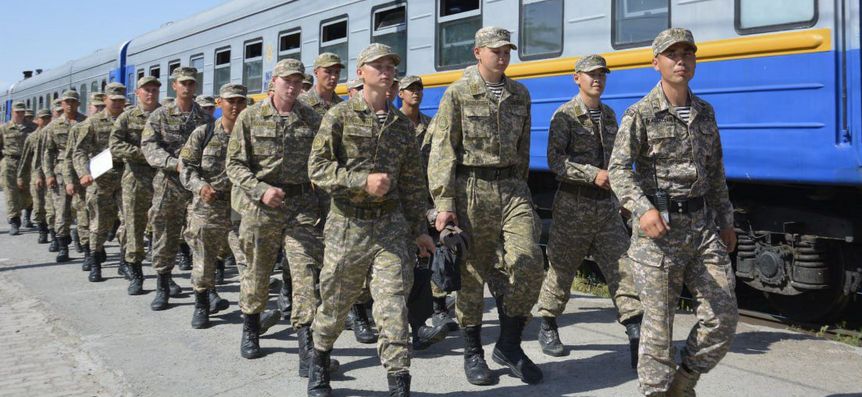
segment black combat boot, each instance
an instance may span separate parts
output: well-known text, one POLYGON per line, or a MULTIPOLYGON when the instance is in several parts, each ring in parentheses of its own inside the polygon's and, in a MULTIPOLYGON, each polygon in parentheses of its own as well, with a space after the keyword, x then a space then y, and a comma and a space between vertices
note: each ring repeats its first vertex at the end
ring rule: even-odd
POLYGON ((82 253, 84 252, 84 248, 80 240, 79 234, 77 230, 77 228, 73 228, 70 232, 72 242, 74 243, 76 250, 77 253, 82 253))
POLYGON ((217 285, 221 285, 225 284, 224 278, 225 266, 225 260, 216 260, 216 266, 214 278, 214 283, 217 285))
POLYGON ((143 285, 144 277, 142 270, 142 264, 139 262, 129 264, 129 272, 131 273, 131 277, 129 285, 127 289, 128 295, 140 295, 144 293, 143 289, 143 285))
POLYGON ((310 356, 308 372, 308 379, 307 396, 312 397, 328 397, 332 396, 332 389, 330 385, 330 376, 328 364, 331 351, 321 351, 311 346, 310 351, 310 356))
POLYGON ((372 344, 377 342, 377 336, 374 332, 370 324, 364 304, 354 304, 350 310, 354 312, 353 329, 354 335, 357 342, 365 344, 372 344))
POLYGON ((277 308, 281 311, 284 318, 290 318, 292 314, 292 281, 288 280, 282 283, 277 300, 277 308))
POLYGON ((190 248, 187 244, 183 243, 179 246, 179 251, 177 257, 177 263, 179 270, 184 271, 188 271, 192 269, 192 259, 191 255, 190 248))
POLYGON ((207 290, 201 292, 195 291, 195 305, 191 324, 193 329, 199 329, 208 328, 210 324, 209 320, 210 308, 209 294, 207 290))
POLYGON ((40 244, 44 244, 48 243, 48 232, 49 232, 47 224, 43 222, 38 224, 38 233, 39 231, 38 242, 40 244))
POLYGON ((81 266, 82 271, 89 271, 92 267, 95 260, 95 256, 90 250, 89 246, 83 247, 84 253, 84 259, 82 263, 82 268, 81 266))
POLYGON ((241 343, 241 357, 248 359, 255 359, 261 357, 262 355, 259 344, 260 314, 244 314, 243 329, 241 343))
POLYGON ((462 327, 462 334, 465 342, 464 353, 464 372, 469 383, 476 385, 489 385, 494 382, 491 372, 484 358, 484 353, 481 341, 481 326, 462 327))
POLYGON ((119 275, 123 276, 127 280, 131 280, 132 276, 131 272, 129 270, 129 266, 125 259, 125 251, 121 246, 120 250, 118 268, 117 270, 119 275))
POLYGON ((565 355, 565 349, 559 337, 558 328, 556 318, 552 317, 542 317, 542 319, 537 339, 541 347, 544 354, 551 356, 559 357, 565 355))
POLYGON ((116 220, 109 231, 108 232, 106 236, 106 241, 113 241, 115 238, 120 225, 120 220, 116 220))
POLYGON ((179 297, 182 293, 182 288, 177 284, 176 284, 172 278, 172 273, 167 273, 168 281, 169 297, 175 298, 179 297))
POLYGON ((626 332, 629 340, 630 354, 630 358, 631 368, 637 368, 638 360, 638 355, 640 335, 640 330, 641 324, 640 319, 636 321, 630 322, 625 324, 626 332))
POLYGON ((20 217, 16 217, 9 220, 10 228, 9 235, 14 236, 20 235, 20 228, 21 224, 20 217))
POLYGON ((57 236, 55 230, 51 229, 49 229, 49 233, 51 241, 51 242, 48 249, 49 252, 57 252, 59 249, 59 241, 57 236))
POLYGON ((408 371, 404 371, 394 374, 387 374, 387 378, 390 397, 410 397, 410 385, 411 377, 408 371))
POLYGON ((458 330, 459 326, 455 320, 450 315, 447 306, 446 297, 436 298, 433 298, 433 307, 434 313, 432 316, 432 325, 435 327, 445 326, 449 332, 454 332, 458 330))
POLYGON ((422 322, 418 320, 410 323, 413 350, 416 351, 425 350, 433 344, 438 342, 444 340, 448 332, 445 326, 441 327, 431 327, 427 326, 422 322))
POLYGON ((69 237, 57 237, 58 241, 58 254, 56 257, 56 263, 62 263, 70 261, 68 247, 70 241, 69 237))
POLYGON ((296 330, 298 345, 299 366, 298 371, 300 377, 309 377, 309 368, 311 357, 311 351, 314 349, 311 329, 309 325, 303 325, 296 330))
POLYGON ((524 382, 530 384, 536 384, 542 381, 543 375, 541 369, 537 366, 526 356, 521 347, 522 335, 527 319, 524 317, 510 317, 503 312, 502 306, 498 305, 498 310, 500 317, 500 335, 493 351, 492 358, 499 365, 508 367, 514 376, 520 378, 524 382))
POLYGON ((229 301, 220 297, 214 287, 207 291, 208 296, 209 308, 209 314, 215 314, 221 311, 228 309, 230 305, 229 301))
POLYGON ((87 279, 91 282, 99 282, 104 281, 101 274, 101 266, 104 261, 101 255, 97 255, 99 251, 96 251, 96 254, 92 255, 93 259, 91 267, 90 272, 87 279))
POLYGON ((156 295, 151 304, 151 309, 154 311, 159 311, 167 309, 169 306, 169 286, 170 276, 169 272, 164 274, 157 274, 156 295))
POLYGON ((26 228, 30 229, 34 228, 34 224, 32 223, 31 216, 31 209, 24 209, 23 214, 23 221, 22 226, 26 228))
POLYGON ((99 262, 103 263, 105 262, 107 258, 106 253, 104 250, 104 248, 101 250, 93 252, 93 256, 94 254, 99 262))
POLYGON ((282 317, 282 312, 279 310, 272 309, 274 310, 266 310, 260 314, 260 326, 259 335, 263 335, 267 333, 271 328, 278 324, 282 317))

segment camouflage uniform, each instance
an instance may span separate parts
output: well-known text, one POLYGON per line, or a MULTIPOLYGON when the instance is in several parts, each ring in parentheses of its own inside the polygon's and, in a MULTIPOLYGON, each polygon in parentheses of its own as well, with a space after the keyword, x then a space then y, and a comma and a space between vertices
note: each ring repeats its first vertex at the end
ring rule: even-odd
POLYGON ((599 170, 606 169, 610 157, 617 131, 616 115, 608 105, 601 104, 601 121, 594 124, 581 97, 577 96, 556 110, 551 120, 548 142, 548 163, 560 184, 553 206, 553 222, 550 232, 547 250, 549 268, 544 280, 539 298, 538 312, 541 317, 557 317, 562 314, 571 294, 571 287, 575 273, 587 254, 592 255, 604 276, 618 313, 618 320, 622 323, 641 317, 642 310, 630 271, 620 259, 628 248, 627 233, 619 212, 619 203, 610 191, 601 189, 593 183, 599 170))
POLYGON ((463 263, 462 288, 458 293, 456 313, 461 326, 481 326, 484 298, 483 282, 488 284, 494 296, 501 299, 507 314, 512 317, 529 317, 531 308, 536 302, 542 280, 542 254, 538 247, 539 227, 526 180, 529 169, 530 125, 530 95, 523 85, 507 77, 499 102, 488 90, 475 65, 465 69, 463 76, 446 90, 429 131, 432 141, 429 160, 429 186, 438 212, 456 211, 459 224, 471 237, 472 243, 463 263), (497 252, 502 249, 504 255, 500 259, 497 252))
POLYGON ((7 218, 10 222, 17 218, 20 226, 20 213, 25 207, 29 191, 20 191, 17 186, 17 174, 26 139, 36 128, 35 124, 25 121, 19 125, 11 121, 0 127, 0 181, 5 192, 5 197, 7 213, 7 218))
MULTIPOLYGON (((70 220, 73 215, 76 221, 76 228, 79 238, 79 243, 88 251, 90 244, 90 210, 87 205, 86 189, 80 185, 80 181, 77 173, 74 167, 74 161, 73 156, 75 144, 77 142, 80 131, 84 124, 88 120, 84 120, 72 126, 69 130, 66 146, 62 155, 62 168, 63 182, 74 185, 74 193, 71 197, 71 207, 70 220)), ((66 189, 64 184, 62 189, 66 189)))
MULTIPOLYGON (((49 188, 54 205, 55 217, 55 231, 58 238, 68 238, 70 234, 72 196, 67 195, 65 191, 65 168, 64 159, 71 127, 87 118, 79 112, 71 122, 65 114, 54 120, 46 127, 46 140, 42 168, 46 178, 55 178, 57 184, 55 188, 49 188)), ((71 99, 78 100, 77 92, 68 91, 63 93, 63 99, 71 99)), ((69 180, 73 184, 76 180, 69 180)), ((81 244, 85 244, 82 239, 81 244)))
MULTIPOLYGON (((171 274, 181 239, 182 230, 185 225, 188 204, 191 202, 191 193, 180 184, 177 168, 179 152, 194 129, 211 121, 210 116, 193 101, 190 113, 183 113, 174 102, 163 106, 151 113, 142 132, 141 149, 149 165, 158 170, 153 180, 154 192, 150 220, 153 232, 152 255, 153 269, 160 274, 171 274)), ((182 78, 195 78, 183 74, 182 78)), ((177 68, 186 70, 194 68, 177 68)))
POLYGON ((33 203, 33 210, 32 215, 33 221, 39 224, 48 224, 53 225, 54 220, 52 203, 46 201, 46 188, 44 184, 44 174, 41 169, 42 151, 44 145, 45 127, 36 130, 28 136, 25 140, 20 163, 17 172, 17 178, 25 182, 29 181, 29 188, 33 203), (43 182, 42 188, 36 186, 36 181, 41 179, 43 182))
MULTIPOLYGON (((373 311, 380 334, 378 340, 378 353, 387 372, 393 374, 407 371, 410 363, 409 339, 406 300, 412 285, 412 267, 415 257, 410 240, 426 232, 427 222, 424 218, 427 197, 412 122, 391 105, 385 122, 381 126, 374 112, 359 94, 332 108, 324 118, 315 140, 309 161, 309 171, 313 183, 332 195, 332 209, 328 216, 324 233, 326 242, 323 270, 320 277, 321 304, 312 326, 316 351, 329 351, 342 330, 349 309, 356 301, 368 277, 374 302, 373 311), (371 196, 364 190, 367 177, 371 172, 385 172, 391 179, 390 190, 382 197, 371 196)), ((385 47, 382 53, 392 53, 386 46, 374 44, 363 52, 385 47)))
MULTIPOLYGON (((689 92, 691 109, 688 123, 684 122, 670 104, 659 84, 642 99, 627 110, 623 117, 609 166, 611 186, 623 206, 631 211, 635 226, 627 256, 631 258, 635 283, 644 306, 638 369, 640 389, 644 394, 662 393, 667 390, 675 371, 672 324, 676 306, 683 284, 688 287, 696 301, 698 321, 689 334, 682 356, 682 365, 698 374, 709 372, 728 351, 735 332, 738 316, 734 290, 735 279, 726 248, 716 232, 716 226, 723 229, 733 227, 733 209, 728 197, 719 133, 712 106, 689 92), (666 191, 670 198, 670 230, 663 237, 651 239, 637 228, 639 216, 654 208, 655 195, 658 189, 666 191)), ((657 37, 653 47, 656 56, 676 42, 694 43, 690 33, 681 29, 669 29, 657 37)))

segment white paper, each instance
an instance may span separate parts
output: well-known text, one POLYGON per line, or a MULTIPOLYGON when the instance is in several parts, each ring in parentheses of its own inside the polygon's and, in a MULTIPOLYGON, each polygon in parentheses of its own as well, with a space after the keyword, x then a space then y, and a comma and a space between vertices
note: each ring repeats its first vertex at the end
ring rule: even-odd
POLYGON ((108 148, 92 158, 91 158, 89 163, 90 173, 93 179, 96 179, 100 176, 109 171, 113 168, 113 162, 111 153, 109 148, 108 148))

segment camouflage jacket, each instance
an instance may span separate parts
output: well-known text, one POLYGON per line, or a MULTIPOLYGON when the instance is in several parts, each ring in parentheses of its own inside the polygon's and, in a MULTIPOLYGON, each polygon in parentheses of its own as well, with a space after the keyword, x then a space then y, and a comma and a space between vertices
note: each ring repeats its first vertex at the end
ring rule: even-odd
POLYGON ((423 175, 427 177, 428 157, 430 153, 431 142, 430 135, 426 133, 431 122, 431 117, 421 112, 419 114, 419 122, 414 124, 416 141, 420 149, 423 171, 423 175))
POLYGON ((480 167, 515 167, 517 174, 526 181, 529 169, 531 120, 530 116, 531 100, 528 90, 521 84, 505 77, 505 85, 499 102, 488 90, 475 65, 465 69, 463 76, 446 90, 440 102, 439 109, 429 128, 432 142, 429 157, 429 186, 437 211, 455 211, 455 206, 457 166, 462 165, 480 167))
POLYGON ((35 124, 26 122, 19 124, 10 121, 4 125, 0 126, 0 159, 7 157, 17 160, 22 156, 26 138, 37 128, 35 124))
POLYGON ((66 147, 59 160, 62 164, 61 170, 65 183, 80 186, 79 176, 74 166, 74 150, 81 129, 86 127, 86 125, 90 119, 90 116, 87 119, 72 126, 69 130, 66 147))
POLYGON ((594 123, 589 114, 588 109, 579 95, 559 107, 552 116, 549 131, 547 154, 549 168, 556 174, 557 180, 562 182, 587 184, 592 186, 599 170, 607 169, 617 132, 618 127, 614 111, 605 104, 601 104, 601 119, 598 124, 594 123))
POLYGON ((308 163, 310 176, 313 183, 332 195, 333 200, 342 200, 358 206, 367 207, 381 206, 391 201, 399 204, 415 237, 427 231, 427 222, 424 218, 427 193, 423 180, 413 123, 392 105, 385 123, 381 126, 376 115, 361 95, 356 95, 351 99, 333 107, 324 117, 315 139, 308 163), (391 182, 389 191, 382 197, 374 197, 364 190, 369 173, 388 173, 391 182))
MULTIPOLYGON (((114 128, 115 119, 106 108, 88 118, 86 122, 81 124, 77 131, 76 139, 71 148, 72 163, 79 178, 90 175, 90 171, 89 160, 108 148, 111 132, 114 128)), ((107 172, 115 173, 115 169, 107 172)))
POLYGON ((63 174, 63 158, 67 146, 69 133, 72 126, 86 119, 83 114, 77 113, 74 122, 70 122, 65 114, 54 120, 46 126, 46 138, 42 166, 42 170, 47 178, 56 176, 56 174, 63 174))
POLYGON ((208 185, 222 194, 223 199, 228 199, 232 185, 226 173, 227 151, 231 133, 224 130, 221 117, 214 122, 211 136, 207 138, 208 129, 209 125, 200 126, 193 131, 180 153, 180 159, 183 165, 180 175, 180 180, 185 188, 197 196, 203 186, 208 185), (205 147, 204 142, 209 139, 205 147))
POLYGON ((141 147, 141 134, 151 113, 144 110, 139 106, 135 107, 124 112, 118 117, 111 132, 109 144, 113 158, 122 160, 125 164, 126 169, 133 171, 144 170, 148 171, 152 170, 145 157, 141 147))
POLYGON ((724 228, 733 227, 733 209, 728 196, 720 138, 712 106, 690 92, 691 110, 688 124, 682 121, 670 105, 659 84, 642 99, 627 109, 622 119, 609 166, 611 186, 623 206, 638 217, 654 207, 647 197, 655 194, 658 186, 667 192, 672 199, 705 197, 708 206, 715 212, 718 226, 724 228))
POLYGON ((296 100, 290 114, 280 117, 269 98, 246 109, 239 116, 232 132, 227 154, 228 158, 227 172, 232 183, 244 191, 252 199, 258 202, 270 187, 309 183, 308 170, 308 157, 314 137, 320 123, 320 117, 309 107, 296 100))
POLYGON ((21 156, 21 161, 19 164, 17 172, 17 178, 22 179, 26 181, 31 179, 31 175, 37 178, 44 178, 44 174, 41 169, 41 165, 42 149, 44 144, 45 128, 38 128, 33 133, 29 134, 25 140, 21 156))
POLYGON ((141 134, 141 149, 149 165, 159 170, 179 184, 177 169, 179 152, 195 128, 206 124, 212 120, 211 116, 200 107, 196 102, 192 102, 192 108, 189 113, 183 114, 175 103, 160 107, 151 113, 141 134))
POLYGON ((312 108, 318 115, 321 119, 327 112, 327 111, 339 103, 344 101, 341 97, 334 93, 333 93, 331 102, 327 104, 319 95, 316 90, 316 87, 312 87, 311 89, 301 94, 298 98, 299 101, 312 108))

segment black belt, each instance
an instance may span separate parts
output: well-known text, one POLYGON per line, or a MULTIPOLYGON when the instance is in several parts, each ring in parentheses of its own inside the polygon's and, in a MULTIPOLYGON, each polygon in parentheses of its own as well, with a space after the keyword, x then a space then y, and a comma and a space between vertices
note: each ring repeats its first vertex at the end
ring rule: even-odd
POLYGON ((595 186, 583 185, 561 182, 559 185, 559 190, 579 196, 597 200, 602 200, 612 198, 612 192, 595 186))
POLYGON ((359 219, 362 220, 370 220, 377 219, 394 211, 399 207, 397 202, 393 200, 388 201, 375 206, 359 206, 340 200, 333 200, 332 203, 331 209, 346 217, 359 219))
POLYGON ((313 186, 309 183, 303 183, 299 184, 271 184, 271 186, 281 189, 284 193, 286 197, 292 197, 299 196, 306 193, 313 191, 313 186))
MULTIPOLYGON (((668 209, 670 213, 691 213, 699 211, 705 207, 705 199, 702 197, 698 197, 694 198, 671 198, 670 200, 668 209)), ((647 196, 648 198, 657 209, 656 201, 657 201, 655 196, 647 196)))
POLYGON ((484 180, 493 181, 516 178, 516 167, 512 166, 508 167, 482 167, 459 165, 458 168, 458 173, 467 176, 473 177, 484 180))

